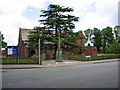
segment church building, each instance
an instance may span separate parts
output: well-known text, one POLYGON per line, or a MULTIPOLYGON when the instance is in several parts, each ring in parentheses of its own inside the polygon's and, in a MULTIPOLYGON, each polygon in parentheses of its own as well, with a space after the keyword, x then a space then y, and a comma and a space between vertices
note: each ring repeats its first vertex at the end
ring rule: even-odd
MULTIPOLYGON (((19 32, 18 47, 18 57, 30 57, 34 55, 34 54, 38 54, 38 51, 37 53, 35 49, 32 45, 28 45, 27 41, 26 43, 25 41, 28 39, 27 36, 29 33, 29 31, 32 31, 32 29, 29 29, 19 28, 19 32)), ((80 31, 80 36, 85 37, 84 39, 82 39, 76 40, 76 45, 79 45, 85 48, 81 49, 79 53, 78 52, 79 55, 83 54, 87 56, 89 55, 90 56, 96 56, 97 54, 97 48, 95 47, 93 42, 91 42, 90 38, 86 38, 85 36, 82 31, 81 33, 80 31)), ((40 52, 46 53, 44 54, 47 56, 51 56, 55 55, 54 50, 55 49, 46 49, 40 52)), ((71 52, 64 52, 63 50, 63 54, 74 54, 71 52)))

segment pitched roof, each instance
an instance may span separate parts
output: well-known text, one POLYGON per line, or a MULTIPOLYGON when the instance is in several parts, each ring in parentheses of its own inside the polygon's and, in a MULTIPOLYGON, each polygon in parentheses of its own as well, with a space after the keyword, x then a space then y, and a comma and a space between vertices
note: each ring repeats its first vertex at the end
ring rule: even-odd
POLYGON ((27 35, 29 34, 29 31, 33 31, 33 29, 31 29, 19 28, 20 32, 19 30, 19 34, 21 37, 22 41, 24 41, 28 39, 27 35))

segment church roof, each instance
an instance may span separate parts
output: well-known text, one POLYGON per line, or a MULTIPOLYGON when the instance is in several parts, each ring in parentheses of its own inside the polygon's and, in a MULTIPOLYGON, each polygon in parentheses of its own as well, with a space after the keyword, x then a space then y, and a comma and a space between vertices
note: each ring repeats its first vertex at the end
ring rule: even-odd
POLYGON ((19 28, 20 32, 19 30, 19 34, 21 37, 22 41, 24 41, 28 39, 27 35, 29 34, 29 31, 33 31, 33 29, 31 29, 19 28))

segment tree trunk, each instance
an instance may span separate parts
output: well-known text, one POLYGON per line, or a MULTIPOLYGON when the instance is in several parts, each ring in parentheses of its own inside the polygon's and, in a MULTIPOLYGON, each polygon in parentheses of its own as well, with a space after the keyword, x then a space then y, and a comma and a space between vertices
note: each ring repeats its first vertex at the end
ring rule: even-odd
MULTIPOLYGON (((57 43, 55 43, 55 49, 54 53, 55 53, 54 57, 56 60, 56 55, 57 47, 57 43)), ((59 36, 57 34, 57 26, 56 24, 55 31, 55 37, 59 36)))

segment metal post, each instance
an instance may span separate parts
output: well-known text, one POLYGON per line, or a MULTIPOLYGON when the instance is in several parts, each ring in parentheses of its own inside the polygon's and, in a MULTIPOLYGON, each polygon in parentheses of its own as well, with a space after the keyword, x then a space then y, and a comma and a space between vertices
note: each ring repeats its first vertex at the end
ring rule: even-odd
POLYGON ((42 65, 42 62, 40 58, 40 46, 41 48, 40 41, 41 39, 39 37, 39 64, 42 65))

